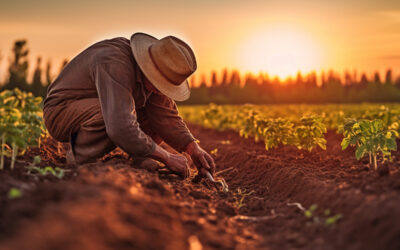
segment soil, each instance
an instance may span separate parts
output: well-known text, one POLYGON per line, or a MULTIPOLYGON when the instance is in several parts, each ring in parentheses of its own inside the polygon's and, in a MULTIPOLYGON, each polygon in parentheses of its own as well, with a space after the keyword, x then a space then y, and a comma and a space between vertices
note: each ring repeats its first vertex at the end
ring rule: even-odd
MULTIPOLYGON (((199 183, 192 182, 197 170, 192 166, 192 177, 182 182, 177 176, 143 169, 133 164, 132 159, 117 149, 97 162, 76 167, 66 165, 64 155, 69 146, 55 142, 50 138, 43 141, 41 147, 29 150, 19 158, 14 170, 6 169, 0 172, 0 249, 235 249, 400 249, 400 151, 395 152, 392 163, 382 165, 378 172, 370 168, 367 159, 356 161, 352 147, 342 152, 340 145, 341 137, 332 131, 327 133, 327 150, 315 149, 312 153, 287 146, 265 151, 263 143, 241 138, 233 131, 222 132, 190 125, 190 129, 206 151, 213 152, 217 167, 217 177, 223 177, 229 186, 229 193, 224 193, 203 180, 199 183), (41 166, 63 167, 66 171, 62 180, 50 175, 42 176, 28 172, 26 167, 36 154, 42 157, 41 166), (21 197, 9 198, 10 188, 18 188, 22 193, 21 197)), ((6 166, 10 163, 7 157, 6 166)))

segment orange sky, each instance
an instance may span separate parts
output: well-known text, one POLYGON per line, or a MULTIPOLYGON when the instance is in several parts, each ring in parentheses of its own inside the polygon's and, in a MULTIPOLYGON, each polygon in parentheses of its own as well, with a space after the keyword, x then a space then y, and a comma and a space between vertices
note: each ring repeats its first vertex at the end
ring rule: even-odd
POLYGON ((96 41, 117 36, 129 37, 133 33, 139 31, 146 32, 160 38, 166 35, 173 34, 188 42, 193 48, 197 56, 199 73, 208 72, 214 69, 219 71, 224 67, 257 72, 261 70, 284 77, 297 71, 321 70, 333 68, 338 71, 351 70, 366 71, 371 74, 375 70, 383 71, 390 67, 394 69, 396 74, 400 74, 400 0, 358 0, 348 1, 342 0, 332 1, 312 0, 308 1, 296 0, 264 1, 216 0, 191 1, 187 0, 149 1, 116 0, 112 1, 44 0, 29 1, 25 0, 13 0, 8 2, 0 1, 0 49, 4 59, 0 61, 0 80, 6 77, 6 67, 13 41, 20 38, 26 38, 31 52, 30 56, 33 60, 39 54, 46 60, 52 60, 54 68, 58 69, 63 58, 71 58, 83 49, 96 41))

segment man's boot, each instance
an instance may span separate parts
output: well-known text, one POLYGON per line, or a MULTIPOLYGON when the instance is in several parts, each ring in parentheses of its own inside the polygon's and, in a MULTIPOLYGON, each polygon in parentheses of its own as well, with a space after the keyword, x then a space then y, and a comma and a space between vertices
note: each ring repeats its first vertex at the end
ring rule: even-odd
POLYGON ((73 154, 72 149, 69 149, 66 154, 66 160, 67 166, 75 166, 76 164, 75 158, 73 154))

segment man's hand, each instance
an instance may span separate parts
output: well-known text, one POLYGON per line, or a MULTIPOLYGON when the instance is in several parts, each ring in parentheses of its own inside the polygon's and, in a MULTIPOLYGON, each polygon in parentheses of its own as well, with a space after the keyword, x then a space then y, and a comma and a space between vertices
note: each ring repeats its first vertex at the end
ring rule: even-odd
POLYGON ((204 170, 207 170, 213 175, 215 171, 215 164, 213 158, 204 150, 194 141, 187 146, 186 151, 191 157, 194 163, 202 176, 205 177, 205 173, 204 170))
POLYGON ((169 169, 173 172, 179 175, 184 179, 188 178, 190 175, 190 170, 187 159, 183 156, 181 155, 168 153, 168 157, 166 161, 164 163, 168 169, 169 169))
POLYGON ((166 167, 174 173, 179 175, 180 176, 184 179, 188 178, 190 175, 190 169, 187 160, 184 156, 175 154, 172 154, 166 151, 162 148, 160 146, 156 145, 155 151, 150 155, 150 157, 163 163, 167 166, 166 167))

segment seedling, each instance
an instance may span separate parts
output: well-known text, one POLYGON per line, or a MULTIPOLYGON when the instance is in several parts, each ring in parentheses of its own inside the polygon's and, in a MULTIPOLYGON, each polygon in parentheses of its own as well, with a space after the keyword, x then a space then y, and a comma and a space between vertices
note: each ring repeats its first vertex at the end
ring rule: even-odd
POLYGON ((355 155, 358 161, 367 153, 369 156, 369 161, 371 166, 372 160, 376 171, 378 167, 377 160, 378 155, 382 155, 382 161, 391 160, 391 151, 397 151, 396 137, 400 134, 394 129, 385 127, 383 121, 379 119, 373 120, 360 120, 350 119, 338 130, 343 133, 344 137, 341 144, 343 151, 350 145, 356 147, 355 155))
POLYGON ((326 140, 323 135, 327 132, 326 126, 322 122, 322 118, 313 116, 306 116, 301 118, 299 123, 295 126, 295 135, 297 140, 296 144, 297 148, 302 149, 307 149, 310 153, 314 147, 318 146, 324 150, 326 150, 326 140))
POLYGON ((300 203, 289 203, 286 205, 291 206, 295 206, 301 210, 304 214, 305 217, 312 220, 314 224, 320 224, 322 223, 322 221, 325 226, 331 226, 337 223, 337 221, 343 218, 343 214, 338 214, 331 216, 330 217, 331 213, 330 209, 325 209, 323 215, 324 216, 318 216, 317 213, 318 205, 316 204, 312 204, 309 209, 304 208, 300 203))
POLYGON ((40 156, 35 156, 32 163, 27 166, 24 167, 28 169, 28 174, 31 174, 32 171, 34 171, 43 176, 50 174, 54 176, 59 179, 62 179, 64 176, 65 172, 66 171, 58 167, 52 168, 54 167, 48 166, 42 168, 38 166, 35 166, 41 162, 41 160, 40 156))
POLYGON ((28 146, 37 146, 40 138, 44 132, 44 128, 40 114, 41 112, 40 104, 42 100, 41 97, 35 97, 30 93, 23 92, 18 89, 6 90, 0 93, 0 126, 1 146, 0 169, 4 169, 4 156, 8 156, 11 157, 11 161, 10 168, 13 170, 18 154, 23 153, 28 146))
POLYGON ((309 209, 308 209, 304 211, 304 215, 308 218, 312 218, 313 216, 314 211, 317 209, 318 205, 316 204, 312 204, 309 209))
POLYGON ((8 198, 11 199, 15 199, 21 197, 23 194, 21 190, 17 188, 11 188, 8 193, 8 198))
POLYGON ((325 219, 325 224, 326 226, 330 226, 336 224, 338 220, 339 220, 343 217, 342 214, 336 214, 336 215, 329 217, 325 219))
POLYGON ((29 166, 25 167, 29 170, 28 173, 29 174, 33 171, 34 171, 43 176, 50 174, 54 176, 59 179, 61 179, 63 178, 65 174, 65 170, 62 169, 58 167, 52 168, 54 167, 48 166, 44 167, 44 168, 33 166, 29 166))

